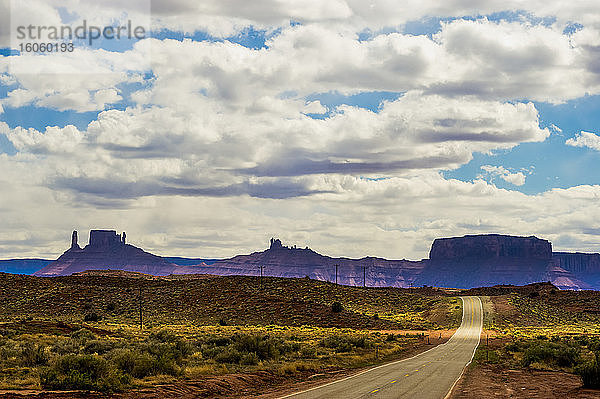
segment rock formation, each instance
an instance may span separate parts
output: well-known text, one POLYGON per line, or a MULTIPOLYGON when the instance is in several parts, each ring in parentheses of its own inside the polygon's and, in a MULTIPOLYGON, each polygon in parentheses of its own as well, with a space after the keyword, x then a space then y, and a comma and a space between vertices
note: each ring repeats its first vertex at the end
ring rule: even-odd
POLYGON ((394 287, 410 287, 425 265, 422 261, 390 260, 373 257, 366 257, 361 259, 333 258, 319 254, 307 247, 303 248, 289 247, 283 245, 279 239, 271 238, 269 249, 247 255, 241 255, 228 259, 216 261, 210 265, 202 265, 203 272, 218 275, 245 275, 258 276, 262 265, 264 275, 280 277, 307 277, 324 281, 334 282, 336 278, 336 264, 338 267, 338 283, 347 285, 377 287, 389 286, 394 287))
POLYGON ((432 246, 426 268, 416 281, 420 284, 465 288, 503 284, 523 285, 535 282, 550 281, 560 288, 590 288, 589 284, 579 280, 575 275, 562 268, 553 261, 552 246, 549 241, 533 237, 521 237, 492 234, 488 235, 469 235, 462 237, 436 239, 432 246))
POLYGON ((144 273, 160 276, 178 273, 194 273, 195 267, 182 267, 168 261, 161 257, 146 252, 139 248, 125 243, 126 237, 125 233, 119 235, 113 230, 90 230, 89 244, 82 248, 77 243, 77 232, 73 231, 71 247, 56 260, 35 273, 36 276, 49 277, 67 275, 88 270, 121 270, 144 273))
POLYGON ((77 231, 73 232, 70 248, 56 260, 37 272, 36 276, 57 276, 92 270, 122 270, 162 276, 176 274, 248 275, 259 276, 262 270, 264 276, 293 277, 307 277, 332 282, 336 281, 336 264, 338 283, 357 286, 381 287, 385 286, 404 287, 428 285, 461 288, 466 288, 508 284, 520 285, 549 281, 562 289, 577 289, 600 288, 600 254, 581 254, 553 253, 551 242, 534 237, 521 237, 492 234, 436 239, 431 247, 430 258, 421 261, 393 260, 371 257, 359 259, 337 258, 322 255, 310 249, 284 246, 279 239, 271 238, 269 248, 263 251, 222 260, 203 261, 180 258, 163 258, 126 243, 126 233, 118 234, 113 230, 91 230, 89 242, 84 248, 79 247, 77 231))
POLYGON ((559 267, 570 272, 580 279, 582 279, 598 289, 600 289, 600 254, 594 253, 577 253, 555 252, 553 255, 553 262, 559 267))
POLYGON ((76 249, 80 250, 81 249, 78 243, 78 235, 77 231, 73 231, 72 236, 71 249, 76 249))

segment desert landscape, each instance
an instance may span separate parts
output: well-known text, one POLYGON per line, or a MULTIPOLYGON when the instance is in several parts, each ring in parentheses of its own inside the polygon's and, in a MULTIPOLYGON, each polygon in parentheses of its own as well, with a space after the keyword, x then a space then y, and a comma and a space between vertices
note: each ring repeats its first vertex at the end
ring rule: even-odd
POLYGON ((600 0, 413 0, 146 0, 124 1, 72 0, 1 0, 0 5, 0 399, 251 399, 425 399, 600 398, 600 0))
POLYGON ((450 393, 453 398, 520 397, 594 397, 600 394, 600 365, 600 291, 585 290, 587 275, 594 275, 593 265, 576 268, 580 280, 570 271, 558 266, 549 242, 535 238, 494 235, 435 240, 429 261, 389 261, 381 258, 337 259, 317 254, 310 249, 287 248, 274 238, 268 251, 185 266, 170 262, 194 263, 198 260, 158 257, 125 242, 125 238, 112 231, 92 230, 89 243, 81 248, 74 232, 70 249, 55 261, 43 262, 32 275, 0 273, 0 295, 5 299, 0 310, 0 397, 44 396, 49 398, 103 396, 130 398, 185 397, 277 398, 371 371, 373 366, 387 364, 449 345, 466 317, 463 298, 479 298, 482 324, 473 358, 450 393), (455 267, 448 284, 414 286, 429 276, 444 279, 444 270, 455 267), (551 282, 535 282, 555 277, 555 281, 581 284, 561 289, 551 282), (502 284, 519 271, 524 285, 502 284), (478 286, 482 278, 501 284, 478 286))

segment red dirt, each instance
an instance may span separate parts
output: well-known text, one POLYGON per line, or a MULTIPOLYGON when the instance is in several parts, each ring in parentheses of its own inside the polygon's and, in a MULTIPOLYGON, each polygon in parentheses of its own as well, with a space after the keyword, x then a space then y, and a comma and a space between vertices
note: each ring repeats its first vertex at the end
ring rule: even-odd
POLYGON ((579 377, 569 373, 561 372, 525 370, 506 370, 487 367, 478 368, 474 367, 468 369, 455 387, 449 399, 528 398, 575 398, 579 399, 600 398, 600 391, 581 388, 581 381, 579 377))

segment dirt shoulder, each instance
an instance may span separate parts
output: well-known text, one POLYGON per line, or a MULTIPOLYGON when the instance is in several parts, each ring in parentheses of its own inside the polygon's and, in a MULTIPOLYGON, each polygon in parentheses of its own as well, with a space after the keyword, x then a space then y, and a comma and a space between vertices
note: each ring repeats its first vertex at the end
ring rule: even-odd
POLYGON ((487 367, 471 367, 465 373, 454 388, 450 399, 522 398, 600 398, 600 391, 581 389, 581 379, 575 375, 563 372, 524 370, 509 370, 487 367))

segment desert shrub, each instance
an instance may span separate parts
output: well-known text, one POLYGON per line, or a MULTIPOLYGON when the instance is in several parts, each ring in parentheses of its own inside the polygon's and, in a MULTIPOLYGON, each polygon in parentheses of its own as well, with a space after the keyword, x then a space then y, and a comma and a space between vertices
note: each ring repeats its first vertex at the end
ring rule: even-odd
POLYGON ((201 350, 201 351, 203 358, 215 358, 218 354, 224 350, 222 346, 212 346, 204 345, 201 350))
POLYGON ((513 342, 506 344, 505 349, 509 352, 520 352, 524 350, 525 349, 523 343, 519 341, 514 341, 516 342, 513 342))
POLYGON ((0 336, 4 337, 5 338, 12 338, 16 336, 18 334, 16 330, 7 328, 0 328, 0 336))
POLYGON ((356 337, 351 337, 336 335, 332 335, 320 341, 320 345, 324 347, 333 349, 337 352, 349 352, 356 348, 368 348, 372 347, 372 343, 366 336, 356 337))
POLYGON ((286 341, 282 339, 272 337, 268 335, 248 334, 237 334, 228 338, 211 338, 201 344, 201 350, 203 358, 211 358, 221 363, 225 363, 256 364, 260 361, 273 359, 276 360, 287 353, 300 351, 301 346, 299 343, 286 341))
POLYGON ((79 353, 80 345, 75 341, 71 339, 66 340, 62 340, 58 341, 50 347, 50 351, 59 355, 62 355, 79 353))
POLYGON ((226 346, 230 345, 233 341, 228 337, 211 337, 205 342, 207 345, 218 346, 226 346))
POLYGON ((315 347, 310 346, 306 345, 308 346, 303 346, 301 349, 300 354, 302 358, 312 359, 317 357, 317 351, 315 347))
POLYGON ((83 328, 82 328, 70 334, 70 338, 83 344, 90 340, 93 340, 97 338, 95 334, 91 331, 89 329, 83 328))
POLYGON ((176 334, 171 331, 167 329, 161 329, 160 331, 151 333, 149 337, 150 342, 151 341, 156 341, 164 343, 169 342, 175 342, 178 338, 176 334))
POLYGON ((121 373, 117 370, 106 360, 101 357, 93 355, 67 355, 56 359, 55 363, 50 367, 43 369, 40 374, 40 378, 41 386, 46 389, 69 389, 92 390, 108 392, 122 390, 129 382, 128 376, 121 373))
POLYGON ((584 387, 596 389, 600 388, 600 367, 596 359, 592 361, 588 361, 578 365, 575 369, 575 373, 581 377, 584 387))
POLYGON ((87 354, 97 354, 101 355, 106 353, 116 348, 120 344, 112 341, 104 340, 91 340, 86 342, 84 347, 83 352, 87 354))
POLYGON ((149 343, 144 348, 149 355, 153 357, 153 372, 156 374, 178 375, 181 371, 177 364, 183 361, 183 356, 179 350, 173 344, 165 343, 149 343))
POLYGON ((524 366, 528 366, 535 362, 544 363, 551 365, 556 365, 560 367, 570 367, 576 364, 579 356, 579 348, 562 343, 558 343, 543 341, 536 341, 526 348, 523 354, 523 362, 524 366))
POLYGON ((395 334, 391 333, 387 335, 386 340, 386 341, 391 342, 396 340, 395 334))
POLYGON ((101 316, 94 312, 90 312, 92 313, 87 313, 84 317, 84 321, 87 322, 97 322, 101 320, 102 318, 101 316))
POLYGON ((229 363, 233 364, 235 363, 239 363, 242 358, 242 354, 237 350, 233 348, 227 348, 219 351, 219 352, 214 358, 216 362, 223 363, 229 363))
POLYGON ((4 341, 0 347, 0 359, 4 361, 8 359, 17 358, 20 356, 20 349, 17 342, 13 340, 4 341))
POLYGON ((44 365, 48 363, 49 357, 45 346, 39 345, 29 342, 27 342, 21 346, 21 349, 19 357, 22 365, 27 366, 35 366, 44 365))
POLYGON ((110 352, 108 356, 117 369, 124 373, 137 378, 143 378, 155 374, 156 370, 155 358, 147 353, 143 353, 123 348, 119 348, 110 352))
POLYGON ((226 320, 224 318, 220 318, 218 322, 220 326, 227 326, 228 324, 226 320))
POLYGON ((252 353, 248 353, 243 355, 239 361, 240 365, 254 365, 258 364, 260 360, 257 354, 253 352, 252 353))
POLYGON ((267 335, 263 336, 247 334, 242 334, 234 336, 234 346, 239 352, 246 353, 254 353, 262 360, 278 359, 280 356, 293 351, 299 350, 300 345, 296 343, 288 343, 280 339, 274 338, 267 335))
POLYGON ((332 312, 337 313, 339 313, 343 311, 343 307, 341 303, 339 302, 333 302, 331 308, 332 312))

